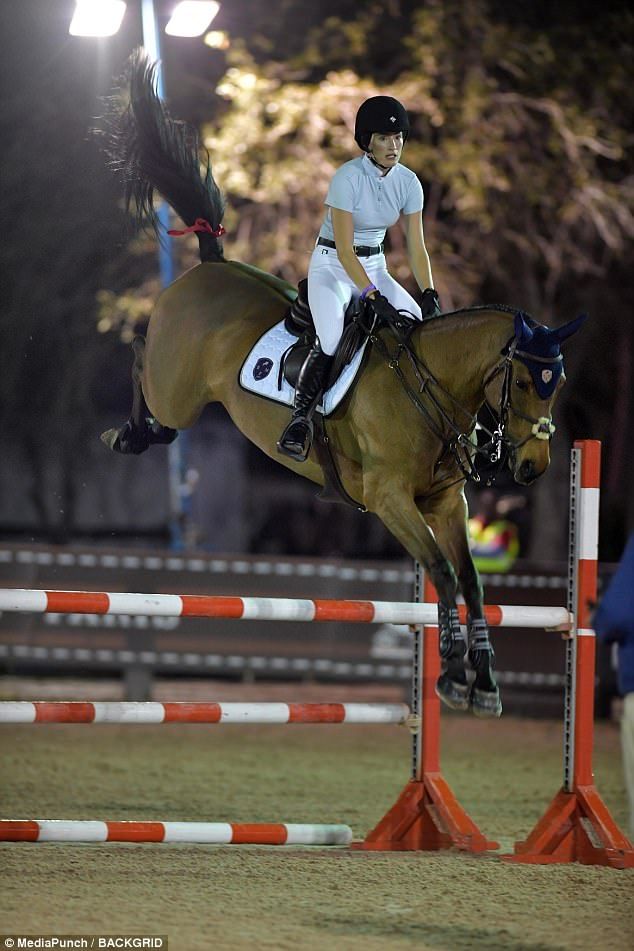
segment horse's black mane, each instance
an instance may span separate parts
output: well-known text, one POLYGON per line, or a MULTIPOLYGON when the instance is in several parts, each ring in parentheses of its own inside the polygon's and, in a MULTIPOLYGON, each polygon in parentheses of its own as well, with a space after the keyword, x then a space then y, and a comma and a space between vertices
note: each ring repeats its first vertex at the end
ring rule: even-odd
POLYGON ((527 324, 531 329, 540 325, 531 315, 519 308, 503 304, 489 304, 485 305, 476 305, 458 309, 454 311, 444 312, 433 317, 426 318, 424 322, 425 326, 438 320, 443 320, 448 317, 459 316, 471 316, 476 313, 487 311, 496 311, 515 315, 519 313, 523 316, 527 324))

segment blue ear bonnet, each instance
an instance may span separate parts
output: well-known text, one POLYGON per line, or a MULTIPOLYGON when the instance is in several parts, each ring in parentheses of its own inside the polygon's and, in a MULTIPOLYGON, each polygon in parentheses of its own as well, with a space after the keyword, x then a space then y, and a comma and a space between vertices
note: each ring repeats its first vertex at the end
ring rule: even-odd
POLYGON ((583 314, 562 327, 553 329, 538 324, 522 312, 518 312, 515 317, 515 336, 508 346, 515 344, 514 358, 520 360, 529 370, 538 395, 542 399, 548 399, 553 395, 563 370, 563 356, 561 352, 561 343, 580 328, 588 315, 583 314))

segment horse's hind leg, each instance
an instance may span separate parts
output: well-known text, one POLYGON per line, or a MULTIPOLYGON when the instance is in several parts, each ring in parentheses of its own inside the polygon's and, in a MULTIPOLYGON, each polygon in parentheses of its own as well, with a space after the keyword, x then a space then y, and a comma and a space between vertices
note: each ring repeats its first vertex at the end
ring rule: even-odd
POLYGON ((446 504, 441 503, 427 516, 439 543, 450 559, 457 573, 459 585, 467 607, 468 617, 467 632, 469 662, 475 673, 475 679, 469 694, 469 702, 475 715, 482 717, 500 717, 502 710, 500 696, 493 672, 494 654, 484 613, 482 585, 471 555, 468 538, 466 501, 462 492, 453 499, 447 499, 446 504))
POLYGON ((111 450, 125 454, 140 454, 153 444, 170 444, 178 434, 177 430, 162 426, 150 413, 145 400, 142 389, 143 360, 145 348, 145 339, 137 334, 132 343, 134 358, 132 371, 133 397, 131 414, 128 420, 121 428, 109 430, 101 434, 101 439, 111 450))
POLYGON ((132 374, 133 386, 133 405, 130 419, 133 425, 139 430, 147 433, 150 445, 161 444, 170 444, 175 440, 178 434, 177 430, 162 425, 150 412, 144 397, 142 387, 142 375, 144 367, 145 338, 137 334, 132 343, 134 359, 132 374))

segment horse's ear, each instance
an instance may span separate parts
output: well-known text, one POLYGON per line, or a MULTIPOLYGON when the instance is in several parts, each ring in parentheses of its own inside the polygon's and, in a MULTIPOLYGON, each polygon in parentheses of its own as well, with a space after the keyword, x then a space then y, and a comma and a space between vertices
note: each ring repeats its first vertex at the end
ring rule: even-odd
POLYGON ((552 332, 554 336, 560 343, 578 331, 589 315, 582 313, 574 319, 561 327, 553 330, 552 332))
POLYGON ((526 322, 524 316, 521 312, 517 312, 515 316, 514 326, 515 332, 515 336, 519 344, 525 345, 529 343, 533 336, 533 332, 526 322))

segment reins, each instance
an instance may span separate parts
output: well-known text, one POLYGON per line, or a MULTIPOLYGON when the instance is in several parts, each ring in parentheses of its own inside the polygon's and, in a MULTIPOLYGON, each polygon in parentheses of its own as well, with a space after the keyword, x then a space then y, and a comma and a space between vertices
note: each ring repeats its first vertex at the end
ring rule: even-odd
POLYGON ((443 456, 450 453, 465 480, 477 483, 482 482, 476 461, 479 457, 485 457, 489 463, 497 463, 495 471, 487 480, 488 485, 494 484, 508 453, 514 453, 532 438, 551 439, 555 429, 549 417, 532 418, 526 415, 513 406, 511 398, 511 386, 514 358, 523 354, 517 350, 517 341, 514 337, 504 350, 502 358, 483 381, 483 388, 487 387, 500 373, 504 374, 497 416, 497 426, 492 430, 488 429, 447 390, 437 380, 422 359, 413 351, 409 342, 411 331, 419 322, 406 313, 407 333, 403 334, 403 328, 387 324, 397 342, 396 351, 391 352, 386 343, 376 332, 376 324, 369 332, 370 341, 397 377, 405 393, 444 448, 443 456), (530 434, 520 441, 511 440, 506 431, 510 413, 533 424, 530 434), (400 363, 403 356, 407 358, 418 385, 417 391, 408 381, 400 363), (479 445, 472 439, 476 426, 489 437, 486 443, 479 445), (454 415, 448 412, 436 392, 453 405, 454 415), (461 414, 468 424, 461 428, 453 418, 461 414), (425 397, 432 407, 426 406, 421 397, 425 397))

